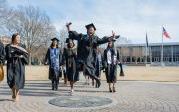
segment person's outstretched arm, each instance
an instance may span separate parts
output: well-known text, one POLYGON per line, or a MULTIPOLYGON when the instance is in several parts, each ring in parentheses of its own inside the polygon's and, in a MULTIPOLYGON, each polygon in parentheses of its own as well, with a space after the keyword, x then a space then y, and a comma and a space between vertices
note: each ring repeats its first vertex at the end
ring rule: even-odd
POLYGON ((67 29, 69 34, 69 38, 75 40, 80 40, 81 38, 81 34, 80 34, 75 31, 71 31, 71 27, 70 27, 72 23, 70 22, 66 24, 67 29))
POLYGON ((98 44, 102 44, 112 41, 114 41, 120 37, 120 35, 115 35, 115 34, 112 30, 112 36, 108 37, 109 36, 104 36, 104 37, 100 39, 99 37, 97 41, 98 44))

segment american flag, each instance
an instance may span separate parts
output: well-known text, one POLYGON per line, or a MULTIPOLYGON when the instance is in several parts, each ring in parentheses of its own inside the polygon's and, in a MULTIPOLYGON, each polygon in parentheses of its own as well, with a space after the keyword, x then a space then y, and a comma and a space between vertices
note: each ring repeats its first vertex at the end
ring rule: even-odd
POLYGON ((167 38, 171 38, 168 33, 163 26, 163 35, 167 38))

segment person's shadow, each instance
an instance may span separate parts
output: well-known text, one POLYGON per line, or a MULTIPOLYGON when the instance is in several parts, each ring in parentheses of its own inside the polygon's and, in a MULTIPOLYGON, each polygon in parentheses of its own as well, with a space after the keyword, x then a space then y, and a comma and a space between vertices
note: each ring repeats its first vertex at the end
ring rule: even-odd
MULTIPOLYGON (((51 83, 47 82, 40 82, 42 83, 34 82, 26 82, 25 87, 24 89, 20 90, 20 96, 33 96, 44 97, 48 97, 65 96, 71 96, 71 94, 70 89, 66 86, 64 86, 62 82, 60 82, 58 91, 52 91, 51 88, 51 83)), ((89 88, 94 88, 92 87, 87 86, 82 83, 78 83, 77 85, 74 85, 76 89, 75 88, 75 92, 79 93, 80 91, 80 93, 84 92, 93 93, 99 92, 104 93, 108 92, 108 91, 94 90, 89 90, 89 88)), ((0 95, 11 95, 11 91, 9 87, 7 86, 9 85, 4 85, 0 87, 0 95)), ((13 101, 9 99, 1 99, 0 97, 0 101, 13 101)))
POLYGON ((11 99, 0 99, 0 102, 7 101, 5 102, 10 101, 15 101, 11 99))

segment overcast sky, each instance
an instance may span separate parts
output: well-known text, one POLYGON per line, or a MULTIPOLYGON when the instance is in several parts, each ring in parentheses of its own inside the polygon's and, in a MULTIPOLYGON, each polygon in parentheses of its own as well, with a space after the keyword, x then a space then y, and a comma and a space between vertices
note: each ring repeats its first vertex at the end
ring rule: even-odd
POLYGON ((70 21, 73 23, 71 28, 79 32, 86 33, 85 25, 90 23, 94 23, 97 28, 97 34, 101 37, 105 35, 111 35, 111 31, 114 30, 116 34, 120 34, 121 36, 126 37, 134 43, 145 43, 145 36, 147 31, 149 42, 161 42, 162 28, 163 25, 171 37, 171 39, 164 39, 164 42, 179 42, 179 0, 8 0, 9 5, 12 7, 16 7, 19 5, 29 5, 27 4, 38 6, 41 10, 46 12, 50 16, 52 23, 56 26, 57 30, 63 29, 66 22, 70 21))

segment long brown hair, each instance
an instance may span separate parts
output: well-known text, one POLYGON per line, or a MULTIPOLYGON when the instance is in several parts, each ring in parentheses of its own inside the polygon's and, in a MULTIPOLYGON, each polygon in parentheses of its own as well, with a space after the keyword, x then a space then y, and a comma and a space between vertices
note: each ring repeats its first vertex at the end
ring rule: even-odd
POLYGON ((112 41, 109 42, 113 45, 110 47, 109 44, 108 42, 107 48, 114 48, 114 42, 112 41))
MULTIPOLYGON (((70 43, 67 43, 67 48, 70 48, 70 43)), ((72 48, 76 45, 75 44, 72 40, 73 45, 72 48)))
POLYGON ((15 40, 17 35, 19 35, 19 33, 14 33, 12 36, 11 41, 14 42, 14 40, 15 40))
MULTIPOLYGON (((52 40, 50 47, 51 48, 53 48, 53 42, 52 40)), ((60 48, 58 46, 58 44, 57 42, 56 48, 60 48)))

